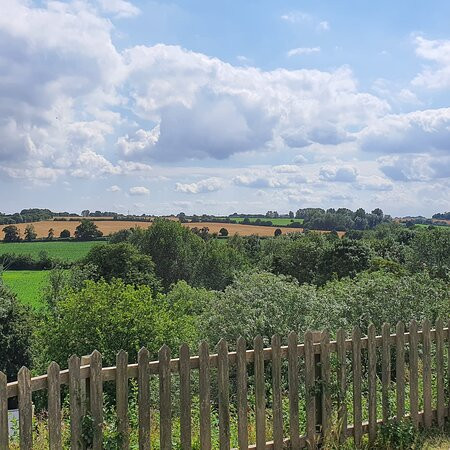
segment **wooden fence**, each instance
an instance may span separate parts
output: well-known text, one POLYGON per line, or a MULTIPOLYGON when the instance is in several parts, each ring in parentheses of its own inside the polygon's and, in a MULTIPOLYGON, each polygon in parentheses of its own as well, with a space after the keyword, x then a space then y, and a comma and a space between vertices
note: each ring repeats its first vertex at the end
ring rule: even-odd
POLYGON ((378 337, 372 324, 364 338, 359 328, 353 330, 350 340, 342 329, 337 332, 336 341, 330 341, 328 333, 306 332, 300 345, 296 333, 289 333, 286 346, 281 345, 281 336, 273 336, 270 348, 264 348, 262 336, 255 337, 252 350, 247 350, 247 343, 240 337, 236 344, 236 351, 230 352, 224 339, 219 342, 216 354, 210 354, 207 343, 200 344, 197 356, 190 356, 189 346, 181 345, 178 359, 171 359, 171 351, 166 345, 160 349, 157 361, 150 361, 149 352, 144 348, 139 351, 137 364, 129 364, 126 351, 118 352, 115 367, 102 367, 102 355, 95 350, 86 361, 74 355, 68 360, 68 370, 60 370, 58 364, 51 362, 46 375, 32 378, 27 367, 19 370, 17 382, 7 383, 4 373, 0 377, 0 450, 8 449, 8 398, 18 397, 20 449, 32 449, 33 432, 32 419, 32 392, 47 390, 49 449, 63 448, 61 426, 61 388, 68 393, 70 417, 70 449, 82 448, 82 419, 88 407, 93 423, 93 449, 102 448, 104 418, 103 389, 105 381, 115 384, 115 407, 122 448, 129 448, 129 379, 138 380, 138 440, 140 449, 150 449, 153 417, 159 417, 159 448, 170 449, 174 445, 191 450, 194 436, 202 449, 218 448, 229 449, 231 444, 231 425, 235 420, 236 444, 240 449, 297 448, 314 448, 332 434, 341 442, 352 436, 357 447, 366 433, 370 443, 375 441, 380 424, 406 417, 417 427, 443 426, 450 415, 450 332, 440 319, 431 330, 430 321, 424 320, 420 331, 417 322, 411 322, 407 333, 403 323, 397 323, 395 334, 390 334, 390 326, 385 323, 378 337), (151 415, 150 387, 153 376, 159 379, 159 404, 155 408, 158 414, 151 415), (193 430, 192 419, 194 378, 199 409, 198 432, 193 430), (174 421, 173 411, 176 402, 179 423, 179 440, 175 442, 172 429, 174 421), (216 421, 210 419, 218 417, 218 445, 211 442, 216 421), (175 401, 172 388, 175 383, 177 387, 175 401))

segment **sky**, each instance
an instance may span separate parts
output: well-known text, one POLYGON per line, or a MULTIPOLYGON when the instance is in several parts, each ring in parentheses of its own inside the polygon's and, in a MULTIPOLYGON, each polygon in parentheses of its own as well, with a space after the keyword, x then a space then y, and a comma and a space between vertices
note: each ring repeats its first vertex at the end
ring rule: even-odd
POLYGON ((261 213, 274 209, 282 213, 307 207, 381 208, 390 215, 426 215, 450 210, 450 2, 406 0, 391 1, 251 0, 180 1, 122 0, 0 0, 0 211, 9 213, 32 207, 50 208, 55 211, 107 210, 133 214, 208 213, 212 214, 261 213))

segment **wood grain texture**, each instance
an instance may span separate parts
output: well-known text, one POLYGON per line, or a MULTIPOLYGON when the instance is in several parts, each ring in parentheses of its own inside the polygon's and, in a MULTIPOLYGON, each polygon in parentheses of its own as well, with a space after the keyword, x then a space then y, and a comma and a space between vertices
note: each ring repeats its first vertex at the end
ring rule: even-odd
POLYGON ((62 450, 61 431, 61 400, 60 377, 60 367, 56 362, 52 362, 49 366, 47 371, 48 381, 48 420, 49 446, 50 450, 62 450))
POLYGON ((410 381, 410 414, 413 425, 417 428, 419 424, 419 406, 418 402, 419 398, 419 375, 418 368, 419 370, 418 359, 418 328, 417 321, 411 321, 409 329, 410 337, 409 361, 410 369, 409 377, 410 381))
POLYGON ((190 356, 190 351, 187 344, 183 344, 180 348, 179 368, 180 378, 180 442, 182 450, 191 450, 192 446, 191 403, 191 376, 189 360, 190 356))
POLYGON ((361 332, 359 328, 355 327, 352 333, 352 360, 353 382, 353 429, 355 446, 360 448, 362 433, 362 386, 361 363, 361 332))
POLYGON ((91 356, 90 367, 90 403, 93 426, 93 449, 98 450, 102 449, 103 443, 103 391, 102 368, 102 356, 98 351, 94 351, 91 356))
POLYGON ((377 365, 376 342, 375 340, 376 332, 374 324, 370 324, 368 330, 368 398, 369 432, 369 441, 370 445, 373 445, 376 439, 377 427, 377 375, 377 370, 376 363, 377 365))
POLYGON ((264 362, 263 351, 263 340, 261 336, 257 336, 254 340, 255 375, 255 404, 256 426, 256 444, 257 448, 265 448, 266 439, 265 435, 266 431, 265 416, 265 409, 266 405, 265 396, 264 362))
POLYGON ((247 391, 248 390, 247 383, 247 371, 246 348, 246 342, 243 337, 239 337, 237 341, 236 351, 237 379, 237 399, 238 421, 238 445, 240 450, 247 450, 248 446, 248 423, 247 410, 248 406, 247 391))
POLYGON ((445 418, 445 401, 444 378, 444 342, 443 323, 441 319, 438 319, 435 325, 436 335, 436 352, 435 356, 436 362, 436 379, 437 401, 437 423, 438 427, 443 427, 445 418))
POLYGON ((150 450, 150 429, 151 425, 150 420, 150 385, 149 362, 149 351, 143 346, 138 353, 138 428, 139 450, 150 450))
POLYGON ((308 447, 312 449, 316 448, 316 411, 315 388, 316 388, 315 381, 315 364, 313 344, 313 335, 311 331, 307 331, 304 336, 305 360, 305 378, 306 412, 306 438, 308 443, 308 447))
POLYGON ((389 398, 391 385, 391 356, 390 333, 390 323, 384 323, 382 327, 382 413, 383 423, 387 423, 389 419, 391 414, 389 402, 389 398))
POLYGON ((33 445, 32 426, 32 407, 31 384, 31 374, 28 368, 22 367, 18 373, 18 398, 19 420, 19 428, 20 450, 31 450, 33 445))
POLYGON ((211 415, 210 392, 210 375, 209 352, 207 341, 200 342, 199 353, 199 386, 200 408, 200 448, 203 450, 211 450, 211 415))
POLYGON ((298 448, 300 435, 299 426, 299 365, 297 348, 298 350, 298 336, 294 331, 288 334, 288 371, 289 393, 289 419, 290 441, 293 448, 298 448))
POLYGON ((7 378, 4 372, 0 372, 0 450, 7 450, 9 447, 8 422, 8 411, 7 388, 7 378))
POLYGON ((423 398, 424 408, 423 423, 425 428, 430 428, 432 425, 432 378, 431 355, 431 349, 430 320, 423 320, 422 331, 423 344, 422 351, 423 379, 423 398))
POLYGON ((172 447, 172 424, 171 411, 172 407, 171 400, 171 382, 170 359, 170 350, 167 345, 163 345, 158 353, 159 365, 159 382, 160 404, 160 449, 170 450, 172 447))
POLYGON ((281 374, 281 367, 282 363, 281 358, 281 337, 278 335, 274 335, 271 340, 272 354, 272 401, 273 423, 273 441, 274 449, 279 450, 283 448, 283 414, 282 407, 281 374))
POLYGON ((218 344, 218 369, 217 374, 218 378, 219 424, 219 444, 220 450, 230 450, 230 415, 229 392, 229 374, 228 351, 228 347, 227 342, 223 339, 221 339, 218 344))
POLYGON ((128 376, 127 372, 128 358, 128 353, 122 350, 116 355, 116 403, 117 427, 120 438, 122 450, 127 450, 129 447, 129 430, 128 407, 128 376))
POLYGON ((336 344, 337 342, 336 348, 338 363, 337 376, 339 393, 338 398, 338 415, 339 437, 339 441, 342 445, 346 438, 347 422, 347 407, 346 403, 347 391, 347 354, 345 346, 345 341, 346 337, 344 329, 339 329, 337 333, 336 344))
POLYGON ((403 322, 398 322, 396 328, 396 416, 397 420, 401 420, 405 414, 405 339, 404 335, 405 329, 403 322))

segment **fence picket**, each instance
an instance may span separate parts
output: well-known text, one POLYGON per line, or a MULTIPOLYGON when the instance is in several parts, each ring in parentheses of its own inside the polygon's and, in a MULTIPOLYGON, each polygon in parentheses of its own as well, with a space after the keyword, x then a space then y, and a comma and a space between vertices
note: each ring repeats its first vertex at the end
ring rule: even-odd
POLYGON ((149 362, 149 351, 144 347, 138 351, 138 406, 139 450, 150 450, 150 387, 149 362))
POLYGON ((306 437, 308 442, 309 448, 316 448, 316 435, 315 421, 316 417, 315 384, 315 364, 313 342, 313 336, 312 332, 308 330, 304 336, 305 366, 305 380, 306 402, 306 437))
POLYGON ((128 375, 127 371, 128 359, 128 353, 122 350, 116 355, 116 404, 117 424, 117 428, 120 438, 122 450, 126 450, 129 448, 128 409, 128 375))
POLYGON ((448 327, 447 334, 447 382, 448 402, 448 409, 447 416, 450 421, 450 319, 447 323, 447 329, 448 327))
POLYGON ((81 415, 82 417, 81 401, 80 366, 80 357, 73 355, 68 359, 69 381, 69 399, 70 421, 70 427, 71 431, 70 438, 70 446, 71 450, 79 450, 82 448, 81 433, 82 430, 81 425, 81 415))
POLYGON ((0 450, 8 450, 9 446, 8 423, 8 409, 7 386, 7 379, 6 375, 2 372, 0 372, 0 450))
POLYGON ((330 338, 328 332, 324 331, 321 336, 320 346, 321 348, 321 379, 322 401, 322 405, 316 405, 317 408, 321 407, 322 412, 321 416, 322 420, 322 432, 323 436, 328 437, 331 430, 331 402, 330 379, 331 372, 330 361, 330 338))
POLYGON ((281 386, 281 339, 279 335, 274 335, 271 340, 272 354, 272 400, 273 422, 273 437, 274 449, 279 450, 283 448, 283 424, 282 409, 281 386))
POLYGON ((103 392, 102 369, 102 355, 96 350, 91 354, 90 369, 90 404, 93 426, 93 449, 95 450, 102 449, 103 435, 103 392))
POLYGON ((61 404, 60 381, 60 367, 56 362, 52 362, 49 366, 47 371, 48 389, 48 420, 49 446, 50 450, 58 450, 62 449, 61 434, 61 404))
POLYGON ((255 382, 255 400, 256 432, 256 444, 257 448, 265 448, 265 444, 266 440, 265 435, 265 390, 264 369, 263 340, 261 336, 257 336, 254 340, 255 382))
POLYGON ((171 409, 171 382, 170 359, 170 350, 167 345, 163 345, 158 353, 159 365, 159 381, 160 403, 160 445, 161 449, 168 450, 172 449, 172 432, 171 409))
POLYGON ((180 441, 182 450, 191 450, 192 446, 191 427, 191 391, 190 368, 190 351, 187 344, 182 344, 180 348, 179 368, 180 378, 180 441))
POLYGON ((444 379, 444 354, 443 352, 444 348, 443 323, 441 319, 438 319, 435 324, 436 336, 436 373, 437 395, 437 423, 439 427, 443 427, 444 423, 445 411, 445 402, 444 379))
POLYGON ((20 447, 21 450, 31 450, 33 441, 32 430, 32 407, 31 384, 31 375, 29 369, 23 366, 18 373, 18 396, 19 418, 19 425, 20 447))
POLYGON ((417 323, 414 319, 410 324, 409 331, 410 335, 409 344, 409 351, 410 371, 409 375, 410 383, 410 412, 411 418, 413 425, 417 428, 419 423, 418 410, 419 406, 418 405, 418 328, 417 323))
POLYGON ((236 351, 237 367, 237 399, 238 421, 238 445, 240 450, 248 450, 248 429, 247 406, 248 401, 247 398, 247 373, 246 350, 246 342, 243 337, 239 337, 237 341, 236 351))
POLYGON ((431 344, 430 325, 430 321, 425 319, 422 326, 423 348, 422 356, 423 360, 423 395, 424 411, 423 420, 425 428, 430 428, 432 424, 432 404, 431 384, 432 380, 431 367, 431 344))
POLYGON ((402 420, 405 414, 405 348, 404 325, 402 322, 398 322, 396 328, 396 417, 397 421, 402 420))
POLYGON ((376 395, 377 380, 376 363, 377 365, 376 342, 376 330, 374 324, 370 324, 368 330, 368 390, 369 388, 368 398, 369 431, 369 441, 372 446, 375 441, 377 429, 377 393, 376 395))
POLYGON ((337 343, 336 347, 338 362, 338 378, 339 392, 338 415, 339 437, 339 441, 342 445, 346 438, 347 420, 347 407, 346 403, 347 389, 347 357, 345 345, 345 341, 346 337, 345 332, 342 328, 337 331, 337 343))
POLYGON ((353 380, 353 416, 354 438, 355 446, 360 448, 362 432, 362 398, 361 396, 362 392, 361 369, 361 332, 359 328, 355 327, 352 334, 352 358, 353 380))
POLYGON ((199 350, 199 386, 200 408, 200 446, 202 450, 211 450, 211 416, 210 393, 210 374, 209 351, 207 342, 203 341, 200 345, 199 350))
POLYGON ((382 413, 383 423, 387 423, 389 419, 390 415, 389 397, 391 381, 391 357, 390 334, 390 324, 384 323, 382 327, 382 413))
POLYGON ((297 348, 298 342, 298 335, 294 332, 290 332, 288 336, 288 371, 289 393, 289 419, 290 441, 292 448, 299 448, 299 439, 300 435, 299 428, 299 371, 298 352, 297 348))
POLYGON ((221 450, 230 450, 230 428, 229 395, 229 373, 228 350, 227 342, 223 339, 221 339, 218 344, 218 369, 217 373, 218 377, 218 390, 219 424, 219 444, 221 450))

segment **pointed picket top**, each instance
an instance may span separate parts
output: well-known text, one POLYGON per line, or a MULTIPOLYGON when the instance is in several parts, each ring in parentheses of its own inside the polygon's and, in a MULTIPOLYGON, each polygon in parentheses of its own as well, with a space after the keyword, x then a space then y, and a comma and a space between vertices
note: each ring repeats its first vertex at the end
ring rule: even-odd
POLYGON ((32 376, 30 371, 26 366, 22 366, 18 372, 18 377, 22 377, 24 378, 32 376))
POLYGON ((343 328, 339 328, 337 331, 336 336, 337 341, 338 341, 342 340, 345 341, 347 336, 346 337, 346 332, 343 328))
POLYGON ((357 339, 361 338, 361 331, 359 327, 360 326, 354 326, 352 331, 352 335, 353 339, 357 338, 357 339))
POLYGON ((119 351, 116 355, 116 359, 123 359, 121 358, 126 359, 124 358, 128 359, 128 352, 124 351, 126 350, 123 350, 123 349, 119 351))
POLYGON ((7 383, 7 377, 5 373, 1 371, 0 372, 0 383, 4 383, 6 381, 7 383))
POLYGON ((138 353, 138 358, 146 356, 150 357, 149 356, 149 352, 147 348, 143 346, 143 348, 142 346, 138 353))
POLYGON ((60 372, 60 368, 59 364, 54 361, 52 361, 49 365, 47 371, 48 374, 53 373, 58 373, 60 372))
POLYGON ((190 349, 188 344, 186 343, 184 343, 180 345, 179 352, 180 356, 183 355, 187 355, 188 358, 190 355, 190 349))
POLYGON ((68 358, 68 365, 69 367, 78 363, 79 366, 80 364, 80 359, 75 353, 68 358))
POLYGON ((370 323, 368 329, 368 335, 373 334, 373 336, 376 336, 376 328, 374 324, 372 323, 370 323))
POLYGON ((425 320, 424 318, 422 325, 422 329, 425 330, 425 329, 430 330, 431 326, 431 323, 429 319, 427 317, 425 320))
POLYGON ((443 321, 439 316, 435 323, 435 329, 442 329, 443 327, 443 321))
POLYGON ((254 339, 254 348, 256 348, 263 347, 263 339, 261 335, 257 335, 254 339))
POLYGON ((404 334, 405 330, 405 327, 404 322, 400 321, 399 321, 396 326, 396 334, 404 334))
POLYGON ((209 345, 207 341, 205 340, 204 340, 200 342, 199 347, 199 353, 208 352, 209 352, 209 345))
POLYGON ((170 359, 170 348, 165 344, 163 344, 160 349, 158 353, 158 356, 160 360, 163 359, 170 359))
POLYGON ((274 334, 271 339, 271 343, 272 347, 276 346, 280 346, 281 344, 281 336, 278 334, 274 334))
POLYGON ((413 330, 417 331, 418 327, 418 324, 416 320, 414 319, 413 318, 410 322, 409 326, 409 330, 413 330))
POLYGON ((311 340, 312 342, 314 338, 313 334, 313 331, 309 329, 307 329, 304 334, 304 341, 311 340))
POLYGON ((102 355, 101 354, 98 350, 94 350, 91 354, 91 361, 94 360, 100 360, 102 359, 102 355))
POLYGON ((388 336, 390 335, 390 331, 391 327, 390 323, 384 322, 382 326, 382 335, 384 336, 388 336))
POLYGON ((227 341, 223 338, 221 338, 218 343, 217 346, 218 352, 221 353, 223 352, 224 353, 228 352, 228 346, 227 341))
POLYGON ((328 343, 330 340, 330 334, 328 330, 324 330, 323 332, 322 330, 320 342, 323 343, 328 343))
POLYGON ((246 349, 246 341, 244 337, 243 336, 239 336, 236 342, 237 348, 239 348, 244 347, 242 348, 246 349))
POLYGON ((291 331, 290 333, 289 331, 288 338, 288 342, 295 341, 297 344, 298 342, 298 335, 295 331, 291 331))

